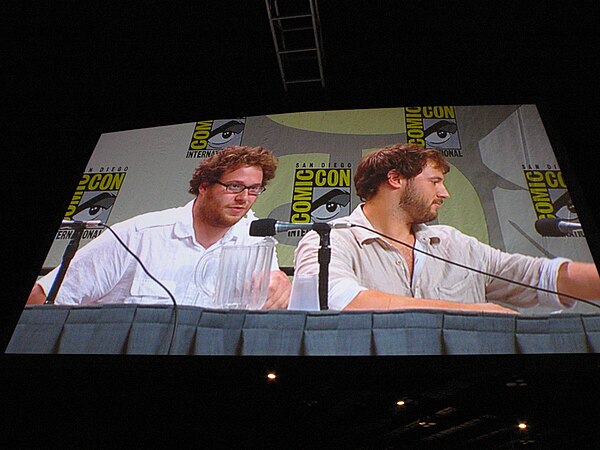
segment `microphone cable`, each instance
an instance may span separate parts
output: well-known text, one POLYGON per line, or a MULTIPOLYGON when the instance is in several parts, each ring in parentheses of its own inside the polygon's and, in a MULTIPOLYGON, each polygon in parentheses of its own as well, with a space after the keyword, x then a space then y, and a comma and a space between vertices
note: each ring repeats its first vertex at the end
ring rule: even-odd
POLYGON ((168 356, 171 353, 174 342, 175 334, 178 324, 178 305, 173 295, 166 286, 150 273, 143 263, 140 258, 131 251, 128 247, 120 238, 114 230, 108 225, 104 223, 100 223, 100 225, 105 226, 113 235, 117 240, 125 249, 140 265, 146 274, 162 288, 163 288, 170 298, 173 304, 174 310, 174 322, 168 347, 167 352, 168 356))
POLYGON ((488 276, 523 287, 561 296, 565 297, 588 304, 600 309, 600 305, 588 300, 560 292, 534 286, 497 275, 491 274, 481 270, 468 266, 462 264, 425 251, 417 248, 409 244, 394 238, 378 231, 362 225, 350 223, 350 226, 361 228, 379 235, 385 238, 400 244, 413 250, 425 255, 452 265, 478 273, 483 275, 488 276))

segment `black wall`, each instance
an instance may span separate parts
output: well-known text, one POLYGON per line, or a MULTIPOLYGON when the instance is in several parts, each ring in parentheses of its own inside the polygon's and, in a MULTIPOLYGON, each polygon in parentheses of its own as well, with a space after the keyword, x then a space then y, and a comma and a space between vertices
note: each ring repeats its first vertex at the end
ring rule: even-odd
MULTIPOLYGON (((403 2, 374 2, 349 7, 347 2, 320 2, 326 62, 326 88, 304 87, 285 93, 282 88, 263 1, 150 5, 125 2, 56 2, 39 5, 4 4, 6 62, 4 148, 5 209, 3 230, 5 291, 2 307, 2 349, 6 345, 73 191, 101 133, 215 118, 307 110, 404 106, 411 104, 538 104, 598 264, 600 260, 600 215, 597 207, 598 185, 596 106, 598 8, 588 1, 562 5, 555 2, 420 2, 416 7, 403 2)), ((353 370, 364 383, 384 364, 406 369, 406 360, 366 361, 297 361, 256 359, 230 364, 221 360, 140 358, 50 357, 2 356, 7 391, 16 399, 10 406, 21 410, 14 422, 53 423, 56 418, 68 419, 72 410, 81 420, 97 403, 125 421, 118 404, 137 418, 161 415, 172 397, 201 403, 203 385, 227 389, 237 386, 259 395, 259 389, 248 380, 270 366, 284 367, 295 373, 296 382, 323 366, 333 386, 338 370, 353 370)), ((482 370, 502 360, 485 358, 434 362, 441 371, 482 370)), ((426 376, 432 360, 418 360, 412 364, 414 376, 426 376)), ((521 358, 505 360, 507 368, 521 368, 540 363, 521 358)), ((577 367, 596 371, 597 359, 576 360, 577 367)), ((108 433, 112 422, 107 419, 99 425, 108 433)), ((570 362, 568 354, 547 359, 563 361, 570 362)))

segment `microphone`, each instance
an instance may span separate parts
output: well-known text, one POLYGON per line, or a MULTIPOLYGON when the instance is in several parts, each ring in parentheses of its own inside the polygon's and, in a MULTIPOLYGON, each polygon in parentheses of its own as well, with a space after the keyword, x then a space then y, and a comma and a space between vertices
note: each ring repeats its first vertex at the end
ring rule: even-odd
POLYGON ((75 229, 84 228, 86 229, 100 227, 98 226, 103 225, 102 222, 97 220, 93 221, 81 221, 67 220, 63 220, 60 227, 62 229, 66 228, 71 229, 75 229))
POLYGON ((264 219, 259 219, 252 222, 251 221, 249 233, 252 236, 272 236, 280 232, 283 232, 291 230, 312 230, 316 228, 328 227, 332 229, 351 228, 353 225, 349 223, 337 223, 333 224, 329 223, 297 223, 281 222, 271 218, 266 218, 264 219))
POLYGON ((548 218, 546 219, 540 219, 535 222, 535 230, 541 235, 547 237, 557 237, 564 236, 574 231, 582 230, 581 223, 566 221, 559 218, 548 218))

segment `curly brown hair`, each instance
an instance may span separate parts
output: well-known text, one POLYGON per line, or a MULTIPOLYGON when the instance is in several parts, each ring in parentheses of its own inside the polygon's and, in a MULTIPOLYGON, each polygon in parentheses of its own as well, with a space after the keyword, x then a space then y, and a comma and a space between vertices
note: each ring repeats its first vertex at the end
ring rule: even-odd
POLYGON ((380 185, 387 180, 387 176, 390 170, 396 170, 399 174, 408 179, 413 178, 422 172, 427 163, 431 163, 435 167, 441 170, 445 174, 451 169, 443 156, 438 150, 422 147, 415 144, 407 144, 403 143, 387 146, 376 150, 363 157, 357 167, 354 177, 355 188, 358 196, 364 200, 368 200, 376 194, 380 185))
POLYGON ((266 185, 268 181, 274 178, 278 162, 272 152, 262 147, 238 146, 231 146, 223 149, 200 163, 196 169, 190 181, 190 187, 189 191, 191 194, 198 195, 200 185, 205 184, 212 184, 218 181, 224 173, 236 170, 242 167, 251 166, 256 166, 262 169, 263 177, 262 186, 266 185))

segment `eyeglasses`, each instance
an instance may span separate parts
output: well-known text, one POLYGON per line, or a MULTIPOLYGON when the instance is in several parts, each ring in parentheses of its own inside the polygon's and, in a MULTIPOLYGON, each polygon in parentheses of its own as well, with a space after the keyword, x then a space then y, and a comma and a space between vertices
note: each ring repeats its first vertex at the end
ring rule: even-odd
POLYGON ((266 189, 264 186, 260 185, 246 186, 242 184, 236 183, 223 183, 219 181, 215 182, 225 187, 227 192, 232 193, 240 193, 247 188, 248 194, 252 195, 257 196, 264 192, 266 189))

